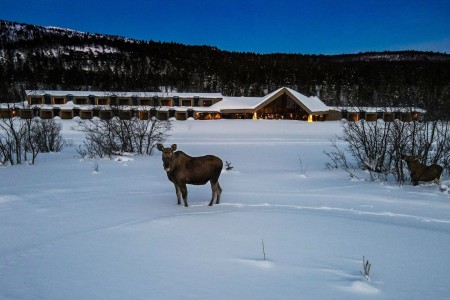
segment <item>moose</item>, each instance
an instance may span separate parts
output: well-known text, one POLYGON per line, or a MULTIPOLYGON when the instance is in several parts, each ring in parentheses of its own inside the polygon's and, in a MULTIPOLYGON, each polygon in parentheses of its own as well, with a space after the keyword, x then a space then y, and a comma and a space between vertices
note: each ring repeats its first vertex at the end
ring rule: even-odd
POLYGON ((437 183, 439 183, 441 175, 443 171, 443 167, 437 164, 433 164, 429 166, 424 165, 420 161, 420 157, 416 156, 412 156, 402 155, 401 158, 406 161, 407 164, 410 171, 411 181, 415 187, 418 185, 419 181, 433 181, 433 180, 437 183))
POLYGON ((212 192, 212 197, 209 206, 214 205, 214 200, 216 197, 216 204, 219 204, 222 190, 218 181, 220 175, 223 167, 223 163, 221 159, 213 155, 209 155, 198 157, 192 157, 181 151, 176 151, 178 145, 174 144, 170 147, 166 148, 161 144, 157 144, 157 149, 162 152, 163 167, 167 174, 168 179, 174 184, 179 206, 181 203, 181 195, 183 199, 185 207, 188 207, 188 203, 187 199, 188 193, 186 184, 203 185, 210 181, 212 192))

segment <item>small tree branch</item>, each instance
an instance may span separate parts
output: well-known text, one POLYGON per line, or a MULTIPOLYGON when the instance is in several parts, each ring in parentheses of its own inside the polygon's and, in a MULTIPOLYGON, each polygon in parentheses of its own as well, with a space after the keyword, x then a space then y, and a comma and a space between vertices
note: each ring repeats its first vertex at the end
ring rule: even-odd
POLYGON ((263 257, 265 261, 266 259, 266 255, 265 250, 264 241, 262 238, 262 245, 263 257))

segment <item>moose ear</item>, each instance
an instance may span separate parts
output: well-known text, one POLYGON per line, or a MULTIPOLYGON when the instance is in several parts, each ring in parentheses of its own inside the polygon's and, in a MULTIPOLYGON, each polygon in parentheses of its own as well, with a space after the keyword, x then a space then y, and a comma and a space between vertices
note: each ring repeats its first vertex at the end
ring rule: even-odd
POLYGON ((171 146, 171 150, 174 151, 177 149, 177 145, 175 144, 174 144, 171 146))
POLYGON ((157 148, 159 151, 163 151, 164 150, 164 146, 162 144, 158 143, 157 146, 157 148))

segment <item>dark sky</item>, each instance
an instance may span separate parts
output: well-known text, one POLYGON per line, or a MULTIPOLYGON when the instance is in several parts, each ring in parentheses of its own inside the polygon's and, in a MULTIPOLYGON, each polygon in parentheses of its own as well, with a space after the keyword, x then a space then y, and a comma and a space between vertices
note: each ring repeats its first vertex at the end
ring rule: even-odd
POLYGON ((0 0, 0 19, 37 25, 62 27, 92 33, 112 34, 137 39, 181 43, 191 45, 206 45, 215 46, 223 50, 244 52, 271 53, 334 54, 392 50, 418 50, 450 53, 450 0, 407 1, 391 0, 364 1, 352 0, 348 1, 300 0, 207 0, 199 1, 165 0, 111 1, 85 0, 42 0, 38 1, 22 0, 0 0))

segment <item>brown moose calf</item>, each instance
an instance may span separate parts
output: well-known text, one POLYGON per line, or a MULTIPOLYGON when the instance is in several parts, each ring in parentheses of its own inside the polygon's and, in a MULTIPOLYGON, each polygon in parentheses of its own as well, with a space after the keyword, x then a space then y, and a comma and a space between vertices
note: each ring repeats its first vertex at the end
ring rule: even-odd
POLYGON ((157 149, 162 152, 163 167, 167 173, 168 179, 174 184, 179 206, 181 203, 181 195, 183 199, 185 207, 188 207, 187 197, 188 193, 186 184, 203 185, 210 181, 212 192, 212 198, 209 204, 210 207, 214 204, 214 200, 216 197, 216 204, 219 204, 222 191, 218 181, 220 175, 223 167, 223 163, 221 159, 213 155, 209 155, 198 157, 192 157, 181 151, 175 151, 178 145, 174 144, 169 148, 165 148, 162 144, 157 144, 157 149))
POLYGON ((433 164, 429 166, 422 164, 419 160, 420 158, 416 156, 412 156, 402 155, 402 159, 406 161, 409 169, 410 170, 411 180, 414 186, 418 185, 419 181, 433 181, 433 180, 437 183, 439 183, 441 175, 443 171, 443 167, 437 164, 433 164))

